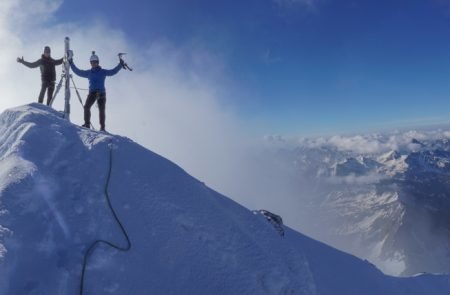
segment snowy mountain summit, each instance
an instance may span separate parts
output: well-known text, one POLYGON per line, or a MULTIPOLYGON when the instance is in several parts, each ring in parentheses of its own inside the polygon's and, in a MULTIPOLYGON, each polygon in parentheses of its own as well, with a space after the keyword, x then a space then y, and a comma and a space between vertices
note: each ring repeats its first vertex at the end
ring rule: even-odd
POLYGON ((286 236, 282 237, 262 215, 254 213, 210 189, 174 164, 125 138, 80 128, 61 118, 58 112, 37 103, 4 111, 0 116, 0 294, 79 294, 81 273, 85 253, 94 240, 102 239, 123 247, 127 245, 125 236, 108 205, 106 194, 131 240, 131 249, 123 253, 101 244, 96 247, 87 261, 83 294, 234 294, 351 294, 415 295, 450 294, 450 277, 441 275, 423 275, 410 278, 397 278, 386 276, 369 263, 315 241, 288 228, 284 228, 286 236))

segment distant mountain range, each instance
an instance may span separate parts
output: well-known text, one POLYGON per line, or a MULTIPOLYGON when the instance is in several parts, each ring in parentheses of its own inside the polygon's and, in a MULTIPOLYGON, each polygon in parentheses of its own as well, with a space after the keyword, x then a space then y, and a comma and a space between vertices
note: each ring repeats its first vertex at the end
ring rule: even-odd
POLYGON ((450 269, 450 132, 438 129, 351 136, 340 136, 291 140, 278 137, 267 137, 268 141, 278 149, 278 159, 295 168, 296 176, 309 193, 306 200, 311 208, 309 219, 321 227, 314 232, 323 240, 339 248, 371 261, 387 273, 398 275, 410 275, 422 272, 449 273, 450 269))

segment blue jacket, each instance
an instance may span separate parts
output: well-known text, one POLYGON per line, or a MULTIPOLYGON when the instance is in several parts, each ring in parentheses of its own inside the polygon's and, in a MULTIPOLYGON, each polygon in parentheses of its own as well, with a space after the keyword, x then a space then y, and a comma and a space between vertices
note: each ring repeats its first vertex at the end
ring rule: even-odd
POLYGON ((71 68, 75 74, 81 77, 87 78, 89 81, 89 91, 91 92, 98 91, 102 93, 106 93, 105 86, 105 78, 108 76, 112 76, 118 73, 122 67, 120 63, 114 68, 110 70, 103 69, 99 66, 95 68, 88 70, 81 70, 77 68, 73 62, 71 64, 71 68))

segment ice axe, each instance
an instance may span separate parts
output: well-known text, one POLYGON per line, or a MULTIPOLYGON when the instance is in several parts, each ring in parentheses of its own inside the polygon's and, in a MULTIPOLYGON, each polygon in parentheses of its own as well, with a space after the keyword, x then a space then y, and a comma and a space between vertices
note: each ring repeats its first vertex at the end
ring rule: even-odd
POLYGON ((128 65, 123 59, 122 57, 124 57, 122 56, 127 54, 125 53, 118 53, 118 56, 121 62, 123 68, 129 70, 129 71, 133 71, 134 70, 130 67, 128 65))

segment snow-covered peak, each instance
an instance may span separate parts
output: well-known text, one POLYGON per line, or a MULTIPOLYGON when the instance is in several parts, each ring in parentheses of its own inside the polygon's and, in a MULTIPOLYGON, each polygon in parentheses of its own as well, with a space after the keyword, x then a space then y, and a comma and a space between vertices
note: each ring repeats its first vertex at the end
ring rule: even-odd
POLYGON ((0 117, 0 294, 78 294, 82 262, 88 246, 97 239, 104 239, 119 245, 126 245, 125 238, 107 205, 105 190, 131 240, 132 248, 124 253, 99 245, 88 260, 85 281, 85 294, 258 294, 393 294, 448 294, 450 290, 449 277, 425 275, 407 279, 399 279, 386 276, 370 264, 315 241, 288 228, 282 238, 262 214, 256 214, 212 190, 174 164, 126 138, 83 129, 61 118, 59 113, 43 105, 32 104, 5 111, 0 117))
POLYGON ((396 160, 400 158, 401 156, 401 155, 398 151, 394 150, 391 150, 379 156, 377 160, 381 163, 385 163, 387 162, 396 160))

